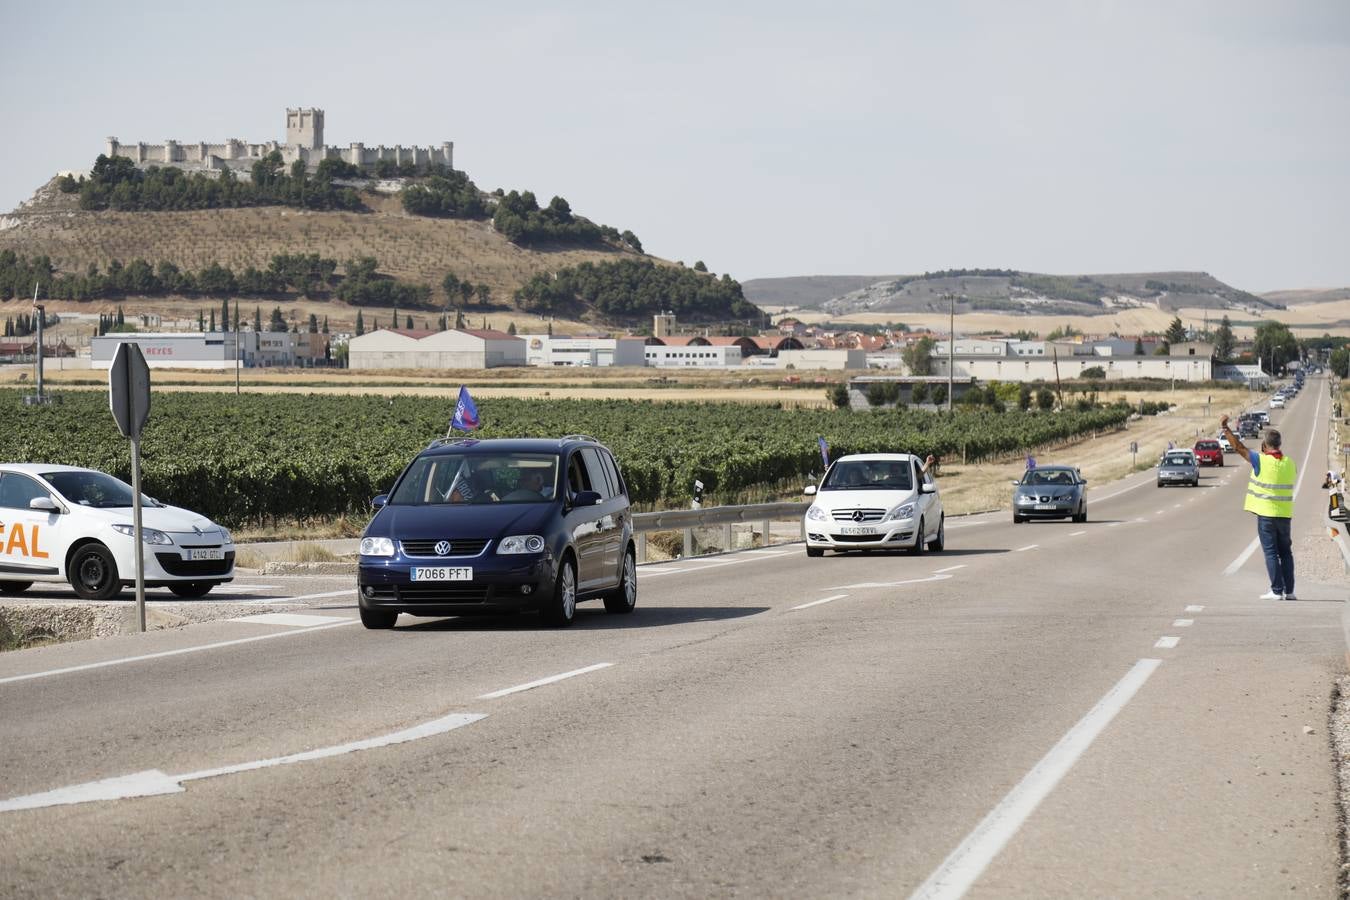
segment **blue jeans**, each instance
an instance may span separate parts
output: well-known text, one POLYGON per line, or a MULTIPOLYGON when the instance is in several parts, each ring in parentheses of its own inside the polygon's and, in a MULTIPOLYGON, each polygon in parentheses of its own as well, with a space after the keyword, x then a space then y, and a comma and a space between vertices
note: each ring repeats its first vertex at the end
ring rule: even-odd
POLYGON ((1291 518, 1257 516, 1257 529, 1266 564, 1272 593, 1290 595, 1294 594, 1294 568, 1291 541, 1291 518))

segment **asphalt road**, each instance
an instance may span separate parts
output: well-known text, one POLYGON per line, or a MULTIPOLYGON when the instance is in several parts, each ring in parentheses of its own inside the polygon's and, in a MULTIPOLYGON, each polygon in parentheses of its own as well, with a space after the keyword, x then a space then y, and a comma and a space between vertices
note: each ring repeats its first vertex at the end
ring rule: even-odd
MULTIPOLYGON (((1089 523, 1010 523, 1007 513, 949 523, 945 553, 807 558, 800 545, 643 567, 637 613, 617 618, 588 603, 571 629, 546 629, 528 618, 410 620, 391 632, 366 632, 356 621, 352 598, 342 580, 243 579, 235 599, 294 595, 297 619, 227 621, 0 655, 0 896, 553 896, 1215 897, 1334 896, 1338 871, 1336 780, 1326 724, 1333 683, 1346 666, 1340 615, 1346 584, 1299 580, 1299 602, 1257 601, 1266 584, 1252 518, 1240 511, 1247 467, 1232 454, 1225 469, 1204 469, 1201 487, 1156 489, 1151 472, 1089 490, 1089 523)), ((1318 380, 1275 419, 1304 478, 1297 496, 1295 534, 1320 529, 1324 388, 1318 380)))

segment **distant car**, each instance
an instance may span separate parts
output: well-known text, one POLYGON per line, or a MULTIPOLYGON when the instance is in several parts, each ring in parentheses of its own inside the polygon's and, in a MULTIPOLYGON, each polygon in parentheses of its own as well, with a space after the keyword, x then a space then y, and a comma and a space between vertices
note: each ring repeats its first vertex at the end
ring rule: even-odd
MULTIPOLYGON (((106 601, 134 583, 136 567, 132 488, 124 482, 98 470, 68 466, 33 464, 0 464, 0 594, 19 594, 34 584, 68 582, 81 599, 106 601)), ((202 515, 164 504, 142 495, 142 534, 145 586, 151 588, 166 587, 179 597, 203 597, 215 586, 233 579, 235 548, 230 532, 202 515)))
POLYGON ((1261 427, 1269 425, 1270 418, 1268 412, 1262 410, 1259 410, 1253 413, 1253 415, 1261 427))
POLYGON ((1029 519, 1046 518, 1070 518, 1075 522, 1087 521, 1086 480, 1077 468, 1065 466, 1039 466, 1025 472, 1021 479, 1014 481, 1013 504, 1013 523, 1019 524, 1029 519))
POLYGON ((1269 404, 1272 409, 1281 409, 1285 407, 1285 399, 1282 395, 1277 395, 1272 397, 1269 404))
POLYGON ((360 540, 357 578, 360 621, 369 629, 392 629, 400 613, 431 617, 538 609, 552 625, 571 624, 578 601, 600 597, 610 613, 631 613, 637 600, 635 549, 629 497, 625 481, 609 450, 588 436, 574 435, 559 439, 437 440, 414 457, 388 493, 372 500, 377 511, 360 540))
POLYGON ((1203 439, 1196 442, 1193 449, 1199 465, 1211 465, 1224 466, 1224 449, 1218 440, 1203 439))
POLYGON ((936 482, 918 457, 906 452, 845 455, 832 462, 819 486, 808 486, 805 493, 815 499, 803 518, 807 556, 820 557, 828 549, 843 552, 852 550, 907 549, 918 555, 929 549, 940 552, 945 546, 945 516, 936 482))
POLYGON ((1224 452, 1233 452, 1235 451, 1225 435, 1221 435, 1216 439, 1224 452))
POLYGON ((1169 450, 1163 456, 1157 471, 1157 487, 1179 484, 1199 486, 1199 472, 1195 456, 1190 450, 1169 450))

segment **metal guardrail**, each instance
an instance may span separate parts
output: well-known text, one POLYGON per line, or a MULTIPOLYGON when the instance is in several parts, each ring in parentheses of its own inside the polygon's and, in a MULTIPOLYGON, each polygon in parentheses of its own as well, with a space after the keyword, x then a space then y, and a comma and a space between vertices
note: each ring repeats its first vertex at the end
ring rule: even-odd
POLYGON ((760 523, 766 546, 771 522, 802 517, 811 503, 799 502, 785 502, 734 506, 724 506, 696 509, 660 511, 634 514, 632 518, 634 532, 637 536, 637 562, 646 562, 647 532, 681 530, 683 534, 683 557, 694 556, 693 528, 723 526, 723 549, 732 549, 732 525, 740 523, 760 523))

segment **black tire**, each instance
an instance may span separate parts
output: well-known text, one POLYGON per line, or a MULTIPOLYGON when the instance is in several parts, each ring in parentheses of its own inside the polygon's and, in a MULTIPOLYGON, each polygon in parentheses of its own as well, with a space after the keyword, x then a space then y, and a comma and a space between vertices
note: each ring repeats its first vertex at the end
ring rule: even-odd
POLYGON ((90 543, 82 546, 72 555, 67 574, 72 587, 82 599, 94 601, 106 601, 117 595, 122 590, 116 564, 109 549, 100 543, 90 543))
POLYGON ((914 555, 922 555, 926 552, 927 546, 924 536, 925 526, 924 520, 920 518, 917 528, 915 542, 910 552, 914 555))
POLYGON ((1012 518, 1013 524, 1021 524, 1025 522, 1025 518, 1014 513, 1012 518))
POLYGON ((945 512, 940 520, 939 528, 937 534, 930 544, 929 549, 935 552, 940 552, 944 550, 945 546, 945 512))
POLYGON ((386 630, 394 627, 398 617, 398 612, 388 610, 368 609, 361 607, 359 611, 361 622, 366 629, 373 630, 386 630))
POLYGON ((819 548, 807 546, 806 549, 806 553, 808 557, 821 557, 825 553, 824 548, 819 548))
POLYGON ((574 620, 576 607, 576 566, 571 556, 564 558, 560 567, 552 597, 543 610, 544 617, 549 623, 561 627, 569 626, 574 620))
POLYGON ((34 582, 12 581, 0 581, 0 594, 5 595, 17 595, 28 589, 34 582))
POLYGON ((181 598, 198 598, 206 596, 216 584, 208 582, 171 583, 168 588, 175 595, 181 598))
POLYGON ((630 613, 634 610, 637 598, 637 580, 635 554, 631 547, 625 551, 620 583, 616 589, 604 597, 605 608, 608 613, 623 614, 630 613))

